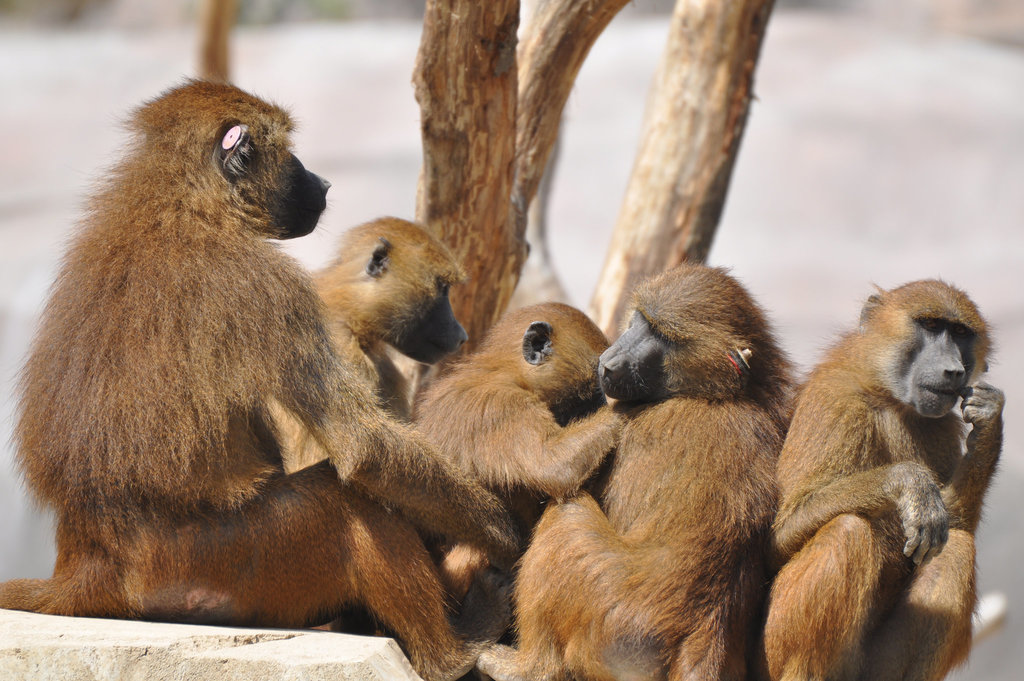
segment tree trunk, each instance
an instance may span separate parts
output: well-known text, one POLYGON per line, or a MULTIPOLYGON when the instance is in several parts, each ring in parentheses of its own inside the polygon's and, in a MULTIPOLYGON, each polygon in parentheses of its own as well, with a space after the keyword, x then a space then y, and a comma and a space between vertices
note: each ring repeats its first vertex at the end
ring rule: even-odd
POLYGON ((413 80, 420 109, 424 156, 417 199, 417 219, 449 246, 468 272, 469 282, 453 288, 451 295, 454 312, 469 334, 469 347, 475 346, 508 303, 527 253, 525 243, 514 227, 511 200, 514 156, 517 72, 516 52, 519 0, 427 0, 424 27, 413 80))
POLYGON ((773 0, 678 0, 670 25, 670 35, 647 106, 641 144, 613 234, 606 261, 591 304, 592 317, 611 338, 616 335, 636 282, 685 261, 705 261, 720 217, 751 100, 754 71, 773 0))
POLYGON ((238 0, 203 0, 201 8, 200 21, 199 75, 205 79, 220 82, 230 82, 229 35, 237 14, 238 0))
POLYGON ((507 307, 526 257, 527 208, 535 196, 558 131, 562 110, 586 54, 609 21, 628 0, 540 0, 529 32, 518 54, 522 66, 517 68, 516 43, 519 3, 511 0, 428 0, 414 80, 420 111, 425 156, 417 201, 417 218, 451 247, 468 271, 470 283, 452 289, 453 308, 470 335, 470 350, 507 307))

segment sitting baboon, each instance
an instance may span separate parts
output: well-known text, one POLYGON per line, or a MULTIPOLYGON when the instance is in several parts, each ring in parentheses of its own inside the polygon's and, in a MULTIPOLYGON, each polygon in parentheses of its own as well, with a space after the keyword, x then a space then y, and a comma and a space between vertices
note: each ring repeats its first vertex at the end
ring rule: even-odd
POLYGON ((498 681, 518 679, 745 679, 763 601, 769 533, 777 502, 772 470, 784 437, 791 386, 788 362, 776 345, 762 311, 742 286, 722 270, 684 264, 640 285, 634 296, 634 312, 628 330, 601 356, 599 374, 602 388, 626 420, 597 501, 586 493, 546 508, 521 563, 514 591, 520 648, 494 646, 482 655, 477 667, 498 681))
MULTIPOLYGON (((466 332, 455 318, 448 297, 449 286, 464 280, 464 273, 445 245, 414 223, 392 217, 383 217, 353 228, 345 233, 339 243, 335 260, 314 277, 315 285, 325 303, 330 330, 341 359, 355 369, 374 389, 382 406, 394 416, 406 421, 410 420, 412 397, 408 380, 389 353, 396 351, 419 362, 432 364, 458 349, 467 339, 466 332)), ((295 471, 323 459, 326 455, 307 431, 282 414, 282 434, 286 470, 295 471)))
POLYGON ((771 590, 765 633, 767 666, 771 679, 832 679, 836 680, 939 679, 968 656, 971 638, 971 617, 976 598, 974 534, 980 519, 982 501, 1001 450, 1003 394, 978 378, 985 370, 989 343, 985 321, 966 294, 937 280, 924 280, 872 295, 863 308, 859 328, 841 338, 815 369, 798 396, 793 421, 777 466, 782 501, 774 531, 774 557, 782 567, 771 590), (952 408, 963 395, 960 411, 952 408))
POLYGON ((283 110, 231 86, 191 80, 139 108, 132 120, 133 144, 98 192, 63 261, 20 381, 16 439, 18 463, 32 492, 57 513, 57 555, 53 578, 0 583, 0 607, 54 614, 285 627, 321 624, 350 603, 364 606, 396 633, 417 671, 428 680, 451 679, 472 666, 483 642, 504 628, 504 621, 475 632, 473 620, 450 622, 438 573, 418 533, 420 528, 480 547, 500 568, 508 569, 519 553, 515 527, 497 499, 445 461, 421 438, 380 410, 368 385, 336 356, 319 296, 301 267, 267 240, 299 237, 313 230, 325 205, 328 183, 306 170, 290 150, 291 119, 283 110), (269 404, 272 399, 295 416, 330 456, 330 461, 285 476, 269 404))
MULTIPOLYGON (((621 420, 606 404, 597 377, 598 357, 609 346, 604 335, 584 313, 564 304, 546 303, 519 309, 504 316, 489 332, 477 351, 459 362, 430 386, 417 405, 416 428, 464 471, 501 497, 511 508, 522 536, 529 536, 548 499, 562 500, 576 493, 614 447, 621 420)), ((487 562, 477 549, 463 545, 448 553, 442 567, 456 598, 464 594, 477 571, 487 562)))

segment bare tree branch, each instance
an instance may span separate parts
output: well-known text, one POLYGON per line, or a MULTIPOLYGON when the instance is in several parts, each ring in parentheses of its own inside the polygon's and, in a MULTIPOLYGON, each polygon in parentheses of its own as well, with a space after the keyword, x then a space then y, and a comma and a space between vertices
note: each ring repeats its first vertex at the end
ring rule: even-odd
POLYGON ((582 64, 597 38, 628 0, 539 0, 518 55, 522 79, 519 89, 519 111, 517 119, 516 166, 514 203, 524 211, 536 193, 558 133, 562 112, 582 64))
POLYGON ((230 78, 230 65, 229 42, 230 32, 237 15, 238 0, 202 0, 200 22, 199 73, 202 78, 220 82, 228 82, 230 78))
POLYGON ((521 63, 517 70, 516 37, 519 3, 509 0, 428 0, 414 79, 424 142, 424 162, 417 204, 417 217, 445 241, 468 268, 471 282, 453 291, 453 307, 469 333, 471 347, 507 307, 526 257, 527 208, 537 192, 558 131, 562 111, 583 60, 600 33, 628 0, 538 0, 536 14, 517 56, 521 63))
POLYGON ((554 174, 560 152, 561 138, 557 136, 536 195, 531 202, 527 215, 526 239, 529 246, 529 254, 524 264, 516 287, 508 309, 515 309, 543 302, 568 302, 569 297, 554 269, 548 246, 548 210, 554 174))
POLYGON ((702 262, 707 257, 721 213, 751 100, 754 72, 773 0, 678 0, 671 22, 670 35, 647 107, 641 144, 602 273, 590 307, 597 324, 611 336, 615 335, 636 282, 686 260, 702 262))
POLYGON ((515 182, 512 199, 517 218, 516 229, 525 236, 531 248, 512 302, 517 307, 550 300, 565 301, 568 297, 553 268, 548 252, 546 211, 558 147, 557 143, 563 110, 582 64, 597 38, 628 0, 538 0, 530 4, 530 22, 518 52, 521 78, 518 103, 515 182))

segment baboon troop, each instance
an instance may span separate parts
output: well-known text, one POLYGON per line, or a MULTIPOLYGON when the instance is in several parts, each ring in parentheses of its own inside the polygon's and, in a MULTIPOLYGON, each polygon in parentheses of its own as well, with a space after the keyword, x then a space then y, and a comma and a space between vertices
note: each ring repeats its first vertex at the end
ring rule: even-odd
POLYGON ((466 272, 447 247, 420 225, 390 216, 349 229, 329 267, 312 275, 272 243, 311 233, 325 208, 330 183, 306 169, 291 149, 292 122, 285 110, 230 85, 190 80, 142 105, 129 120, 133 143, 94 195, 62 262, 20 379, 14 438, 19 468, 31 493, 56 512, 57 559, 52 577, 0 583, 0 607, 53 614, 252 626, 345 628, 347 612, 364 613, 375 631, 394 636, 426 681, 475 677, 499 681, 722 680, 939 680, 968 657, 976 596, 974 538, 1002 444, 1003 392, 985 382, 991 345, 987 323, 965 292, 939 280, 920 280, 869 295, 855 328, 841 337, 799 383, 762 307, 729 270, 682 264, 636 286, 628 324, 613 344, 581 310, 547 302, 506 312, 469 356, 454 357, 467 339, 447 297, 466 272), (417 391, 409 378, 417 363, 439 365, 417 391))

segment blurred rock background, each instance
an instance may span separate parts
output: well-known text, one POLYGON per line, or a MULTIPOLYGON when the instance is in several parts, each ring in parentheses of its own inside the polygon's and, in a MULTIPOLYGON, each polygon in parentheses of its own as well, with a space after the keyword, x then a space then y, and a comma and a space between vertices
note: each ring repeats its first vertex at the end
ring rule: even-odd
MULTIPOLYGON (((968 290, 996 328, 997 353, 989 378, 1007 391, 1006 438, 1002 463, 979 538, 980 589, 1007 594, 1010 614, 1004 629, 980 644, 958 679, 1017 680, 1024 665, 1024 589, 1015 566, 1024 559, 1020 489, 1024 481, 1023 368, 1014 351, 1024 343, 1024 5, 1016 0, 779 0, 764 45, 750 118, 710 263, 730 266, 771 313, 782 341, 802 370, 811 367, 835 333, 852 325, 873 282, 887 288, 915 278, 939 276, 968 290)), ((66 240, 92 182, 126 149, 119 123, 134 106, 195 71, 197 1, 193 0, 0 0, 0 579, 49 575, 54 560, 51 520, 31 505, 12 464, 11 428, 15 404, 14 383, 66 240)), ((243 0, 232 52, 236 83, 290 107, 301 123, 295 149, 306 165, 333 181, 329 210, 315 234, 285 246, 304 264, 316 268, 329 260, 334 241, 345 228, 384 213, 412 217, 420 156, 418 113, 410 82, 419 38, 423 0, 243 0)), ((635 151, 647 87, 663 47, 671 1, 637 0, 612 22, 585 64, 568 107, 549 213, 551 248, 558 273, 575 304, 585 308, 598 275, 635 151)))

